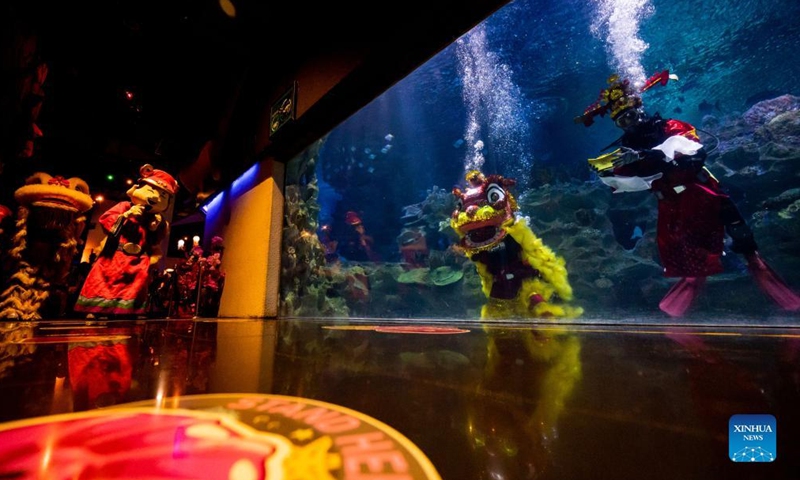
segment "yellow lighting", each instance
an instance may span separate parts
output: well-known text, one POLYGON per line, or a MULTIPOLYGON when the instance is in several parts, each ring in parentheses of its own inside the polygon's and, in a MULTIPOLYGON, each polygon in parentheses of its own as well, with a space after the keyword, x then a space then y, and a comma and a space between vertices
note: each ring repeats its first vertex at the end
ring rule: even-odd
POLYGON ((232 18, 236 18, 236 8, 230 0, 219 0, 219 6, 228 17, 232 18))

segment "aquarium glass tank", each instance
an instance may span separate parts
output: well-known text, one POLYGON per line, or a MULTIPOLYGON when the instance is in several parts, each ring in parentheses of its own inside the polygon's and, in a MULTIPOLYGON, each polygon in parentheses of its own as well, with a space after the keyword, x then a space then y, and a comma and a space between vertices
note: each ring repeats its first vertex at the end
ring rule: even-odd
POLYGON ((793 60, 800 49, 800 4, 795 0, 615 0, 515 1, 486 19, 286 164, 280 315, 287 317, 316 317, 543 322, 800 325, 800 115, 800 62, 793 60))

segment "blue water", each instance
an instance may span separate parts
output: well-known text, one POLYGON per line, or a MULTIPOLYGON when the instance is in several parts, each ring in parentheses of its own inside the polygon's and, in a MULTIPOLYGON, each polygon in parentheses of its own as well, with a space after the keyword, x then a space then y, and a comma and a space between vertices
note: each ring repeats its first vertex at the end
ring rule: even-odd
MULTIPOLYGON (((544 2, 532 0, 515 0, 484 21, 329 133, 320 151, 316 174, 324 185, 323 222, 332 226, 333 236, 343 240, 351 226, 345 223, 346 212, 356 212, 374 243, 374 251, 386 262, 401 261, 397 240, 406 224, 404 207, 422 202, 434 190, 463 185, 465 171, 475 168, 517 179, 516 195, 546 184, 555 185, 597 182, 586 162, 621 134, 607 118, 599 118, 590 129, 572 121, 596 100, 609 75, 617 72, 637 83, 666 68, 680 80, 650 89, 642 95, 647 110, 702 126, 706 116, 739 116, 756 102, 786 94, 800 95, 800 62, 793 60, 800 48, 800 3, 795 0, 761 1, 613 0, 544 2)), ((636 226, 635 239, 648 236, 647 223, 632 218, 622 235, 628 249, 636 226)))
MULTIPOLYGON (((792 0, 774 1, 575 1, 551 2, 516 0, 493 15, 333 131, 322 153, 325 180, 342 192, 377 179, 399 206, 415 202, 430 184, 449 188, 461 181, 465 165, 481 163, 485 169, 516 177, 523 187, 537 181, 531 169, 538 167, 552 167, 571 177, 591 177, 584 162, 619 134, 609 121, 600 121, 587 130, 571 121, 596 99, 611 72, 629 72, 639 79, 667 68, 679 76, 679 82, 648 91, 643 99, 650 110, 698 124, 706 113, 745 111, 749 98, 771 92, 800 94, 800 63, 790 60, 800 48, 800 3, 792 0), (609 22, 602 12, 609 8, 622 20, 609 22), (384 140, 387 134, 394 135, 391 143, 384 140)), ((381 222, 382 213, 368 218, 381 222)), ((341 207, 347 209, 347 193, 341 207)))

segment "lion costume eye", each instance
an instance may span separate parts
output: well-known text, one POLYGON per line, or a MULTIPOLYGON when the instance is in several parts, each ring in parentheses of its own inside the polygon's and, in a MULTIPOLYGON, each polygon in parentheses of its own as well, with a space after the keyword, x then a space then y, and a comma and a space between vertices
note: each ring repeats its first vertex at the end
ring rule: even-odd
POLYGON ((52 176, 46 173, 42 172, 36 172, 27 178, 25 182, 26 185, 37 185, 41 184, 46 185, 52 177, 52 176))
POLYGON ((75 177, 69 179, 70 184, 73 185, 73 189, 79 192, 84 193, 88 195, 90 193, 88 184, 82 179, 75 177))
POLYGON ((505 192, 501 187, 496 184, 490 184, 486 190, 486 198, 489 203, 493 205, 505 200, 505 192))

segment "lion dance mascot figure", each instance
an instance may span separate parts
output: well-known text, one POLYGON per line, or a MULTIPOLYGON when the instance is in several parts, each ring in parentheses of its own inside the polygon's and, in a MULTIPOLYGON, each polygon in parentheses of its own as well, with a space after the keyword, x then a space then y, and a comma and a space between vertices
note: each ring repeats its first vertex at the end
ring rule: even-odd
POLYGON ((118 203, 100 216, 99 221, 106 234, 101 251, 87 276, 74 308, 77 312, 84 312, 89 315, 142 316, 147 314, 150 267, 156 265, 163 255, 160 245, 169 233, 169 225, 164 215, 171 205, 178 188, 178 183, 171 175, 148 164, 141 167, 139 180, 126 192, 130 200, 118 203))
POLYGON ((5 320, 28 321, 61 317, 66 313, 67 279, 73 258, 77 251, 77 245, 86 223, 85 213, 94 205, 88 186, 84 180, 74 177, 68 179, 38 171, 26 179, 25 185, 15 191, 14 198, 17 204, 17 212, 10 246, 3 263, 3 277, 7 276, 0 298, 0 318, 5 320))
POLYGON ((582 308, 567 304, 572 298, 572 289, 569 283, 564 259, 555 255, 532 231, 524 218, 516 214, 519 208, 509 188, 516 184, 515 180, 496 175, 487 176, 476 170, 467 172, 466 179, 469 185, 465 191, 454 187, 453 193, 457 200, 457 207, 451 218, 451 225, 460 238, 459 246, 475 264, 482 283, 482 288, 489 301, 482 309, 482 318, 539 317, 559 317, 574 318, 583 313, 582 308))

